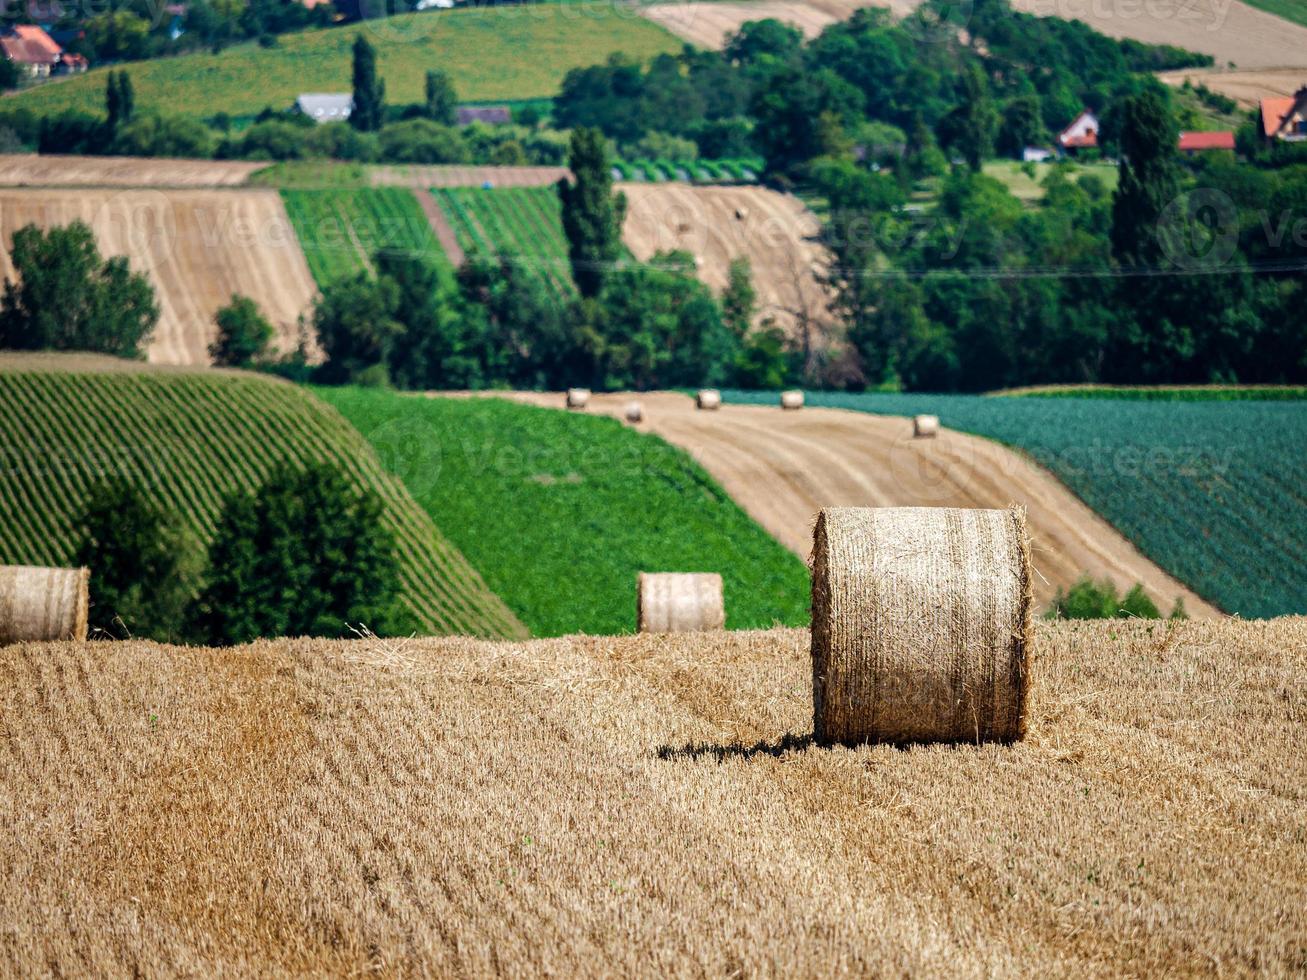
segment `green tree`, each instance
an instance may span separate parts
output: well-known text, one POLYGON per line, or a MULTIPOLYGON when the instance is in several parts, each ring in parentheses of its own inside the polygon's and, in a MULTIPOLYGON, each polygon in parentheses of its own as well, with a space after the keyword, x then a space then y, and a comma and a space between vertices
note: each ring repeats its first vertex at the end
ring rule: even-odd
POLYGON ((115 476, 92 485, 77 524, 78 544, 73 563, 90 568, 90 628, 116 638, 145 637, 163 641, 183 639, 184 619, 195 570, 191 558, 197 553, 171 514, 158 509, 133 481, 115 476))
POLYGON ((963 74, 958 105, 941 123, 941 135, 944 143, 961 154, 970 169, 974 172, 980 172, 984 160, 992 155, 999 117, 989 93, 988 84, 982 69, 973 63, 963 74))
POLYGON ((234 293, 229 303, 217 311, 214 318, 218 329, 217 339, 207 349, 216 366, 250 368, 266 358, 269 345, 274 335, 274 328, 262 314, 256 302, 251 298, 234 293))
POLYGON ((427 71, 425 78, 425 96, 424 111, 426 118, 446 126, 454 126, 457 120, 457 112, 458 98, 450 76, 442 70, 427 71))
POLYGON ((613 192, 611 166, 604 137, 598 129, 582 127, 574 130, 571 138, 569 163, 574 180, 563 178, 557 186, 562 209, 562 222, 569 245, 569 257, 575 282, 582 297, 591 298, 598 296, 612 267, 621 255, 621 233, 626 211, 625 195, 613 192))
POLYGON ((723 322, 741 341, 748 334, 756 308, 756 294, 752 282, 750 260, 746 257, 740 257, 731 261, 728 272, 728 282, 721 299, 723 322))
POLYGON ((997 147, 1000 152, 1017 159, 1021 159, 1025 148, 1029 146, 1037 146, 1045 139, 1047 134, 1042 120, 1039 98, 1033 94, 1014 98, 1005 108, 999 134, 997 147))
POLYGON ((403 326, 394 318, 400 298, 396 283, 387 276, 375 280, 364 271, 326 286, 315 307, 312 323, 327 359, 320 372, 320 379, 328 383, 341 383, 375 377, 377 367, 384 371, 393 343, 403 332, 403 326))
POLYGON ((135 109, 134 92, 129 73, 125 71, 111 71, 107 74, 105 100, 106 104, 107 124, 110 133, 116 135, 120 127, 132 121, 135 109))
POLYGON ((214 646, 246 642, 262 637, 343 635, 350 625, 365 625, 380 633, 396 627, 397 568, 394 537, 383 521, 383 504, 374 492, 360 493, 337 468, 321 463, 300 471, 284 466, 273 471, 255 495, 240 491, 226 500, 210 550, 206 580, 192 612, 192 629, 197 638, 214 646))
POLYGON ((0 348, 98 351, 122 357, 138 357, 159 318, 159 310, 147 276, 131 272, 125 257, 101 258, 91 229, 80 220, 63 227, 52 227, 47 232, 32 224, 15 231, 10 257, 19 281, 6 280, 0 308, 0 348))
POLYGON ((354 128, 367 132, 378 131, 383 124, 385 113, 385 84, 377 72, 375 50, 361 33, 355 37, 352 49, 353 66, 352 70, 353 92, 353 104, 349 119, 354 128))
POLYGON ((1118 184, 1113 202, 1111 238, 1114 255, 1124 266, 1156 267, 1162 256, 1156 228, 1163 211, 1176 197, 1179 189, 1177 165, 1178 131, 1164 93, 1152 86, 1126 98, 1118 110, 1120 159, 1118 184))

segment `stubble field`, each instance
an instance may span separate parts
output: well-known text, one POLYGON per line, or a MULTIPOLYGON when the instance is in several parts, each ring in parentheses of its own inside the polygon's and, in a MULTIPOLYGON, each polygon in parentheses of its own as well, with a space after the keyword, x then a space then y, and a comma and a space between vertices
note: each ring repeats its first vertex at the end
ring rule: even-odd
POLYGON ((146 644, 18 645, 0 651, 0 971, 9 975, 287 973, 647 975, 1288 975, 1307 969, 1307 762, 1298 745, 1307 714, 1307 621, 1041 625, 1031 735, 1017 745, 832 748, 813 746, 807 631, 567 639, 503 645, 448 638, 388 647, 371 642, 279 641, 220 651, 146 644))

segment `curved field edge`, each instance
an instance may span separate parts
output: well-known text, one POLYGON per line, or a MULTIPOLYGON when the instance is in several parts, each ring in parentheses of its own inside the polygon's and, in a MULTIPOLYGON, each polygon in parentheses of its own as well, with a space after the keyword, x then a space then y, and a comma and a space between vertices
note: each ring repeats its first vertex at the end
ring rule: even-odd
POLYGON ((722 573, 729 629, 807 624, 809 580, 804 563, 765 532, 685 453, 656 436, 632 431, 615 420, 530 407, 495 398, 428 398, 360 388, 317 389, 319 395, 365 432, 398 434, 393 450, 374 440, 389 470, 398 475, 489 585, 536 635, 629 633, 635 628, 635 581, 639 571, 700 571, 722 573))
MULTIPOLYGON (((1307 436, 1307 409, 1291 401, 1160 402, 1089 398, 996 398, 984 396, 808 392, 808 405, 898 416, 936 413, 944 426, 993 440, 1023 453, 1050 473, 1161 568, 1225 612, 1258 618, 1307 612, 1307 568, 1300 559, 1307 550, 1307 456, 1300 450, 1307 436)), ((724 399, 744 403, 773 403, 776 393, 728 391, 724 399)))
POLYGON ((1279 385, 1247 385, 1125 386, 1091 385, 1061 385, 1033 386, 998 390, 986 393, 990 397, 1021 398, 1082 398, 1177 402, 1206 401, 1307 401, 1307 386, 1279 385))
MULTIPOLYGON (((423 631, 511 638, 525 636, 525 629, 443 536, 398 480, 386 474, 371 447, 345 419, 305 390, 283 382, 241 373, 69 368, 32 368, 33 362, 2 357, 0 372, 0 461, 0 504, 6 516, 0 524, 0 562, 22 564, 64 564, 76 548, 74 524, 91 483, 110 474, 123 474, 145 487, 159 506, 177 515, 201 543, 212 537, 224 498, 233 491, 254 489, 276 463, 321 461, 338 465, 356 487, 376 491, 385 502, 385 520, 396 537, 403 603, 423 631)), ((47 357, 38 363, 58 365, 57 359, 47 357)))

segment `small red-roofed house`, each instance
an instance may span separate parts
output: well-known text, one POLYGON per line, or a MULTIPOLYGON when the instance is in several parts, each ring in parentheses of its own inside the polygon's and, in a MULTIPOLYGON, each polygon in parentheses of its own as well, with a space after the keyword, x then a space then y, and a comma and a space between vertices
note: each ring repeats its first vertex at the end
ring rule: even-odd
POLYGON ((1079 114, 1058 136, 1057 141, 1063 151, 1073 153, 1081 149, 1097 148, 1098 142, 1099 121, 1094 113, 1087 109, 1079 114))
POLYGON ((1295 142, 1307 140, 1307 85, 1297 91, 1293 97, 1283 97, 1264 99, 1260 101, 1260 112, 1262 135, 1267 139, 1276 139, 1295 142))
POLYGON ((38 25, 15 25, 0 31, 0 50, 6 59, 22 67, 31 75, 41 77, 48 76, 58 68, 63 58, 62 48, 38 25))
POLYGON ((1233 151, 1235 147, 1235 134, 1231 131, 1202 132, 1190 131, 1183 131, 1179 134, 1178 149, 1183 153, 1192 153, 1211 150, 1228 150, 1233 151))

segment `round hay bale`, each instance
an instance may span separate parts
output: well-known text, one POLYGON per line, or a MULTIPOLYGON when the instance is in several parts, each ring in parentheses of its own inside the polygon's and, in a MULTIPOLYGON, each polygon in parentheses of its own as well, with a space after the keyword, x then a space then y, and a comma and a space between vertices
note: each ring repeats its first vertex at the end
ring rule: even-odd
POLYGON ((696 396, 696 408, 703 410, 717 410, 721 404, 721 396, 719 391, 715 389, 701 389, 696 396))
POLYGON ((797 410, 802 408, 804 404, 804 392, 800 390, 789 390, 781 393, 780 400, 781 407, 786 410, 797 410))
POLYGON ((721 575, 714 573, 639 573, 637 583, 637 627, 639 632, 673 632, 715 630, 723 628, 725 617, 721 575))
POLYGON ((637 401, 630 401, 625 407, 624 414, 627 421, 633 424, 637 424, 643 421, 643 409, 641 403, 637 401))
POLYGON ((569 409, 585 409, 591 396, 591 389, 583 388, 569 388, 566 393, 566 407, 569 409))
POLYGON ((934 415, 918 415, 913 418, 914 438, 933 438, 937 436, 940 426, 938 417, 934 415))
POLYGON ((815 738, 823 743, 966 741, 1011 741, 1024 736, 1032 651, 1030 554, 1024 511, 941 508, 826 508, 815 525, 812 561, 812 652, 815 738))
POLYGON ((27 640, 86 640, 89 609, 89 570, 85 568, 56 568, 25 566, 0 566, 0 645, 27 640))

